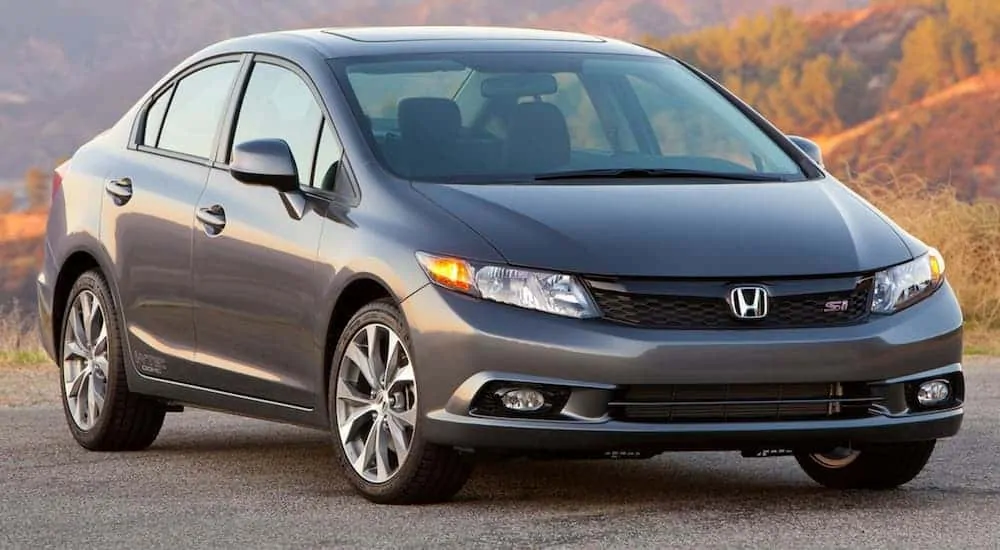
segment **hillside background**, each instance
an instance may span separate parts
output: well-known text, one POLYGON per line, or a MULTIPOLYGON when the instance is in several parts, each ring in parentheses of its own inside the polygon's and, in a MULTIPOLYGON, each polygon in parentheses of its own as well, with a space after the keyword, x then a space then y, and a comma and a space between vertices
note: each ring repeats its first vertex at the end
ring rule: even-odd
MULTIPOLYGON (((978 251, 1000 249, 1000 180, 1000 0, 504 0, 295 0, 250 2, 243 0, 0 0, 0 163, 0 303, 15 297, 29 304, 33 299, 32 276, 39 263, 51 168, 84 141, 108 125, 169 68, 200 47, 229 36, 292 27, 394 24, 499 24, 579 30, 643 42, 698 65, 731 88, 785 131, 812 137, 824 146, 829 167, 916 233, 938 243, 960 230, 978 251), (926 217, 945 202, 952 208, 948 216, 926 217)), ((985 325, 1000 317, 1000 284, 975 287, 971 281, 960 290, 965 308, 982 307, 985 325)), ((965 269, 973 273, 999 269, 969 255, 965 269)), ((970 248, 953 239, 953 256, 970 248)))

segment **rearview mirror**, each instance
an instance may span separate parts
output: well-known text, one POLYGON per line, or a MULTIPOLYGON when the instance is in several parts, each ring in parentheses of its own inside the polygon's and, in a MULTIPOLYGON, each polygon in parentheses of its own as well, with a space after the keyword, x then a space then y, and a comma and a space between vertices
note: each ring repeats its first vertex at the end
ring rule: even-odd
POLYGON ((232 176, 237 180, 247 184, 270 186, 281 192, 291 192, 299 190, 299 180, 295 162, 289 147, 285 141, 280 139, 259 139, 239 143, 234 148, 229 170, 232 176))
POLYGON ((824 163, 822 151, 818 144, 806 138, 798 136, 788 136, 789 140, 791 141, 801 150, 821 167, 823 167, 824 163))
POLYGON ((481 95, 485 98, 508 97, 524 97, 548 95, 555 94, 558 90, 558 83, 554 75, 541 73, 527 73, 493 77, 483 80, 481 84, 481 95))

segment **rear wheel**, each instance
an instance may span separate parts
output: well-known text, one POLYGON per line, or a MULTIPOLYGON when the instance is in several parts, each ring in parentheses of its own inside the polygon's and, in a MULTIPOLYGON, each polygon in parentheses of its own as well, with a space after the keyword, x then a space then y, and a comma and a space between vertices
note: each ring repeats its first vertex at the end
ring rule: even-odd
POLYGON ((152 444, 161 429, 166 408, 157 401, 130 392, 127 386, 120 321, 108 286, 101 272, 94 270, 82 274, 72 287, 63 317, 61 358, 60 363, 64 411, 72 435, 81 446, 94 451, 119 451, 144 449, 152 444))
POLYGON ((923 470, 933 451, 936 441, 927 441, 873 446, 860 450, 841 448, 822 453, 796 453, 796 459, 806 474, 819 484, 833 489, 866 489, 883 490, 896 488, 912 480, 923 470))
POLYGON ((364 307, 352 318, 340 339, 334 356, 329 393, 329 406, 338 461, 354 487, 370 501, 389 504, 429 503, 447 500, 461 489, 471 472, 471 463, 454 449, 422 441, 418 401, 419 397, 408 331, 398 309, 390 300, 374 302, 364 307))

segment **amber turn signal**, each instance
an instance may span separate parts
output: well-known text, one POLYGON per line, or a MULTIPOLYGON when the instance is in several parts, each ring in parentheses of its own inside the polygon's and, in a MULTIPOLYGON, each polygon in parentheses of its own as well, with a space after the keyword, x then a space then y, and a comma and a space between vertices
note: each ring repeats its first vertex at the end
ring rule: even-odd
POLYGON ((450 289, 468 293, 473 292, 474 284, 473 268, 464 260, 448 257, 436 256, 424 253, 417 253, 417 259, 431 280, 435 283, 450 289))

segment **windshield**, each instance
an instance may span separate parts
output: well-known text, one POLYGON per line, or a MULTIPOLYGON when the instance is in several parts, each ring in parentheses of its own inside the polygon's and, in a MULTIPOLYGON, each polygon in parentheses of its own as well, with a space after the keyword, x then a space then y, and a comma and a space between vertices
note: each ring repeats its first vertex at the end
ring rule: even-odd
POLYGON ((527 180, 566 172, 668 170, 773 177, 781 180, 800 179, 804 176, 798 164, 756 124, 702 79, 670 58, 576 53, 458 53, 339 59, 332 63, 378 156, 388 169, 404 178, 427 181, 483 183, 527 180))

